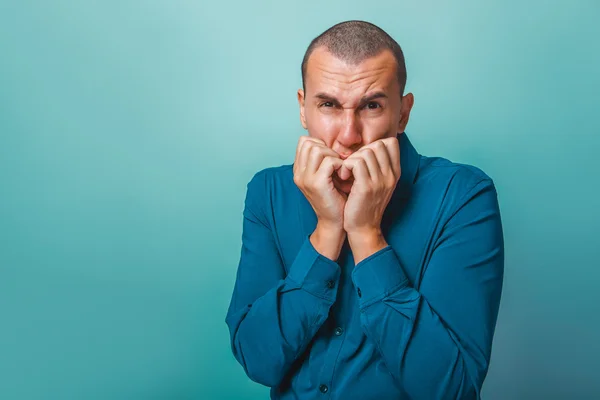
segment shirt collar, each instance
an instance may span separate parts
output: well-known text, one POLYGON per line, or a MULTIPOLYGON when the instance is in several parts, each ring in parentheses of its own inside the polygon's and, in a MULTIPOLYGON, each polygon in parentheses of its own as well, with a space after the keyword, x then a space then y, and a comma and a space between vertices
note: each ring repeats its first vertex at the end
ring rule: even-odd
POLYGON ((405 198, 409 197, 418 172, 420 156, 410 141, 406 133, 405 132, 395 134, 397 138, 400 152, 401 176, 392 195, 392 199, 399 198, 405 198))

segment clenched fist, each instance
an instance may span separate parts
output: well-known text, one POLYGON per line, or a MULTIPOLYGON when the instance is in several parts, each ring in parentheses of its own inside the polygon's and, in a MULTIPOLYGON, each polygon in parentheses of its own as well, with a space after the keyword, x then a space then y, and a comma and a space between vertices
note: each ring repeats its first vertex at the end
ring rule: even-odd
POLYGON ((317 251, 331 259, 336 260, 346 237, 343 228, 344 210, 347 196, 335 187, 333 180, 333 175, 342 165, 342 160, 337 153, 328 147, 322 140, 306 136, 301 136, 298 142, 293 170, 294 182, 305 196, 311 205, 318 219, 317 227, 309 239, 317 251))
POLYGON ((306 136, 301 136, 298 143, 293 171, 295 183, 305 196, 313 208, 320 222, 329 226, 343 228, 343 217, 346 197, 335 188, 333 181, 333 174, 341 167, 343 162, 337 153, 326 146, 322 140, 306 136))
POLYGON ((355 232, 379 229, 383 214, 390 200, 401 173, 398 143, 396 137, 377 140, 366 145, 344 160, 342 168, 338 171, 342 179, 346 179, 351 173, 354 177, 353 186, 345 207, 344 220, 344 230, 350 234, 355 232))
POLYGON ((306 136, 301 136, 298 143, 294 168, 294 182, 304 194, 313 208, 318 218, 317 227, 310 240, 318 251, 332 259, 336 259, 347 234, 356 262, 387 245, 381 233, 381 220, 401 174, 399 149, 396 137, 380 139, 366 145, 343 161, 336 152, 326 146, 322 140, 306 136), (348 195, 347 189, 351 183, 348 195))
POLYGON ((345 206, 344 217, 344 229, 347 235, 356 263, 388 245, 381 232, 381 220, 394 191, 401 174, 400 157, 397 138, 393 137, 377 140, 363 147, 346 159, 338 172, 343 180, 351 173, 354 177, 354 182, 345 206))

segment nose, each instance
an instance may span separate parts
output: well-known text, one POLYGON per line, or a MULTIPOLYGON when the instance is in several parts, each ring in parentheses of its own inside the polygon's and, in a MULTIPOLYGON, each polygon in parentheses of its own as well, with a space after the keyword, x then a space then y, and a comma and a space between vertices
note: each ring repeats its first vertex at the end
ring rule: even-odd
POLYGON ((347 108, 341 118, 340 128, 337 140, 342 147, 351 150, 343 153, 350 153, 358 149, 359 145, 362 141, 362 126, 359 118, 353 110, 347 108))

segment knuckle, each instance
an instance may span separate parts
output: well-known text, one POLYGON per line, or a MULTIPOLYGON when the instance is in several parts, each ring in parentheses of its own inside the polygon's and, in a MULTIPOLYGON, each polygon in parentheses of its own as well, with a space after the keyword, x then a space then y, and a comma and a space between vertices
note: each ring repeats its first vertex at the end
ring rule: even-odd
POLYGON ((297 141, 297 146, 298 148, 302 148, 302 147, 306 141, 306 136, 300 136, 298 142, 297 141))
POLYGON ((299 150, 298 154, 300 155, 303 151, 305 151, 306 146, 306 142, 305 141, 298 145, 299 150))
POLYGON ((310 159, 315 160, 319 158, 320 156, 320 152, 317 148, 313 147, 310 150, 309 157, 310 159))

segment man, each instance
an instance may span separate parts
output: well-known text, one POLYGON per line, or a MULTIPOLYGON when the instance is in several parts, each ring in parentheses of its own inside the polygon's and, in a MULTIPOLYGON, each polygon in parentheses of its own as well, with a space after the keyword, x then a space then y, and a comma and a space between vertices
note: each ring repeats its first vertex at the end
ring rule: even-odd
POLYGON ((298 91, 301 122, 309 135, 299 139, 294 164, 267 168, 255 174, 247 186, 243 223, 242 246, 235 287, 226 319, 230 332, 233 354, 252 380, 271 387, 271 399, 478 399, 488 368, 502 287, 504 254, 502 228, 495 187, 491 179, 477 168, 419 155, 408 139, 405 129, 414 100, 412 93, 404 94, 406 74, 403 52, 396 42, 378 27, 363 21, 348 21, 333 26, 312 41, 302 62, 303 90, 298 91))

